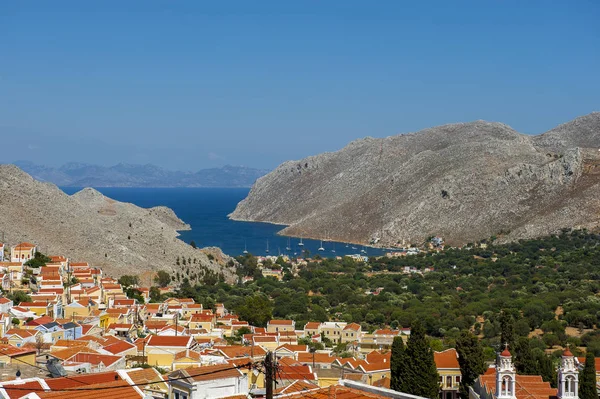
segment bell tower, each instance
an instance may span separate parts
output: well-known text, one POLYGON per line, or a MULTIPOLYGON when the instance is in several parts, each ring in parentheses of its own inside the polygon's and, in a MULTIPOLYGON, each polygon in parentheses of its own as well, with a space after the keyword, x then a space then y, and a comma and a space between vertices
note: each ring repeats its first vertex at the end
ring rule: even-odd
POLYGON ((578 371, 573 354, 570 351, 568 346, 563 353, 560 366, 558 372, 558 393, 557 397, 560 399, 578 399, 578 371))
POLYGON ((516 399, 515 393, 516 383, 516 372, 512 360, 512 356, 508 349, 508 344, 505 344, 505 350, 498 356, 496 364, 496 399, 516 399))

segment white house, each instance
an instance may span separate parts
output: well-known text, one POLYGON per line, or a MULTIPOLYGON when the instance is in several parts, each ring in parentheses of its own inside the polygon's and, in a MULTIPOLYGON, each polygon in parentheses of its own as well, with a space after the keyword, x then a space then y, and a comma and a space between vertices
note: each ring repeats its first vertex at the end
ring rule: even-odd
POLYGON ((3 243, 0 243, 0 262, 3 262, 4 260, 4 251, 5 247, 3 243))
POLYGON ((198 399, 221 398, 237 395, 247 395, 249 391, 248 388, 248 376, 230 364, 217 365, 189 368, 175 371, 169 374, 169 397, 176 399, 198 399))
POLYGON ((5 297, 1 297, 0 300, 0 313, 4 313, 5 314, 9 313, 9 311, 13 306, 13 301, 5 297))

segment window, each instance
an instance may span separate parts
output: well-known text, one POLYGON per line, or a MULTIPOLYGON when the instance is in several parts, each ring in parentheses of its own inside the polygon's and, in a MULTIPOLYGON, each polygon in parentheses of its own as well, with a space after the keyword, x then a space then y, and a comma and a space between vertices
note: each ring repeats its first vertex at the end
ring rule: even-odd
POLYGON ((461 376, 456 376, 455 379, 456 377, 456 382, 458 385, 461 381, 461 376))
POLYGON ((447 376, 446 379, 446 387, 448 388, 452 387, 452 378, 451 376, 447 376))

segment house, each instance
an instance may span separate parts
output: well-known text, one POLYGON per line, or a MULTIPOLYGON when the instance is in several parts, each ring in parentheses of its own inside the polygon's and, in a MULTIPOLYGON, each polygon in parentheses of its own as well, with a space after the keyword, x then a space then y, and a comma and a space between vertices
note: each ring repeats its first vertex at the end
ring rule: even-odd
POLYGON ((459 399, 459 388, 462 376, 458 359, 458 353, 454 348, 439 352, 434 352, 434 358, 439 378, 441 394, 441 399, 459 399))
POLYGON ((36 314, 36 316, 42 316, 47 315, 51 317, 54 317, 53 311, 53 307, 49 303, 45 302, 22 302, 18 305, 28 309, 36 314))
POLYGON ((0 272, 0 286, 4 291, 8 291, 10 290, 11 282, 9 273, 7 272, 4 273, 0 272))
POLYGON ((0 262, 3 262, 4 260, 4 254, 5 246, 4 244, 0 242, 0 262))
POLYGON ((359 341, 361 337, 362 328, 359 324, 355 323, 351 323, 342 329, 341 342, 344 343, 359 341))
POLYGON ((83 335, 83 329, 81 325, 77 323, 73 322, 68 322, 61 325, 64 331, 64 335, 65 339, 68 339, 73 340, 79 338, 83 335))
POLYGON ((267 325, 266 331, 269 333, 273 333, 291 331, 295 331, 295 320, 270 320, 267 325))
POLYGON ((9 311, 13 306, 13 301, 5 297, 0 297, 0 313, 8 313, 9 311))
POLYGON ((325 338, 329 339, 334 343, 338 343, 342 342, 342 334, 344 329, 348 324, 344 322, 325 322, 321 324, 321 332, 325 338))
POLYGON ((17 262, 24 263, 33 258, 34 258, 35 254, 37 251, 37 247, 33 244, 27 242, 23 242, 11 248, 11 262, 17 262))
POLYGON ((169 397, 176 399, 194 399, 223 398, 236 395, 247 395, 249 391, 248 382, 248 378, 244 373, 228 364, 217 365, 176 370, 168 375, 169 381, 169 397))
POLYGON ((549 382, 543 381, 540 375, 517 375, 512 360, 512 356, 507 347, 502 353, 497 356, 496 365, 488 369, 485 374, 479 376, 469 390, 469 399, 524 399, 528 398, 543 399, 562 399, 578 397, 578 372, 573 355, 568 349, 563 353, 558 372, 558 389, 551 387, 549 382))
POLYGON ((148 356, 147 362, 149 365, 162 367, 170 369, 175 359, 175 354, 188 349, 193 350, 197 344, 192 336, 165 336, 151 335, 145 344, 145 351, 147 358, 148 356))
POLYGON ((192 313, 187 323, 189 329, 205 329, 208 333, 212 332, 212 331, 215 326, 216 322, 216 315, 209 313, 192 313))
POLYGON ((316 335, 320 335, 320 325, 322 325, 318 322, 307 322, 304 327, 304 337, 312 337, 316 335))
POLYGON ((59 340, 64 338, 64 330, 61 325, 54 321, 49 323, 43 324, 36 327, 35 326, 35 330, 39 331, 42 335, 43 342, 51 344, 59 340))
POLYGON ((17 329, 13 329, 7 330, 3 338, 9 343, 7 344, 14 346, 18 348, 23 346, 28 343, 35 344, 39 331, 33 330, 17 329))
POLYGON ((98 304, 92 300, 88 298, 84 299, 72 301, 69 305, 64 306, 64 316, 73 320, 80 320, 90 316, 91 312, 98 309, 98 304))
POLYGON ((28 364, 36 367, 36 357, 37 351, 32 348, 18 348, 14 346, 5 344, 0 344, 0 365, 13 364, 19 365, 22 364, 28 364))

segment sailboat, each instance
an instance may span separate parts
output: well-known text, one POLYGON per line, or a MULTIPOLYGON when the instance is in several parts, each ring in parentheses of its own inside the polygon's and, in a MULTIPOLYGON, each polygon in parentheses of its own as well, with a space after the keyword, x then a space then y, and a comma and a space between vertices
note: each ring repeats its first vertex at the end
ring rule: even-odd
POLYGON ((336 252, 335 247, 335 243, 333 243, 333 250, 332 248, 331 252, 334 253, 336 252))
POLYGON ((320 244, 320 248, 319 246, 318 251, 323 251, 325 250, 323 246, 323 242, 321 239, 320 244))
POLYGON ((363 246, 362 250, 361 248, 361 253, 366 253, 365 247, 363 246))
POLYGON ((304 243, 302 241, 302 236, 300 239, 300 243, 299 241, 298 246, 302 246, 300 247, 304 246, 304 243))
POLYGON ((267 239, 267 244, 266 253, 269 253, 269 242, 267 239))
POLYGON ((291 251, 291 247, 290 244, 291 240, 288 236, 288 243, 286 249, 285 247, 286 251, 291 251))
POLYGON ((243 252, 243 254, 248 254, 247 247, 247 243, 245 239, 245 248, 243 252))

